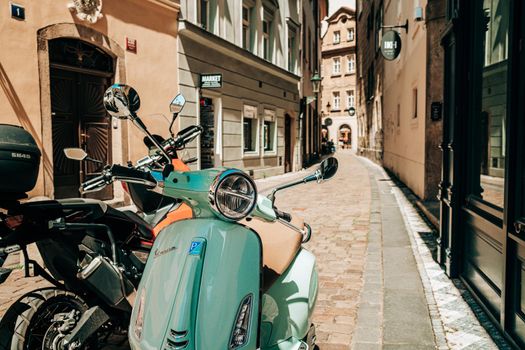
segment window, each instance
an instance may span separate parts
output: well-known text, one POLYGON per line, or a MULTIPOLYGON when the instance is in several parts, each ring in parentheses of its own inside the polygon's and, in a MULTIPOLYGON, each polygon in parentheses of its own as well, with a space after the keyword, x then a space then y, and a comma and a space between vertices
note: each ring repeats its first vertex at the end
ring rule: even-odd
POLYGON ((199 0, 199 21, 202 28, 206 30, 209 30, 209 1, 207 0, 199 0))
POLYGON ((353 28, 349 28, 348 30, 347 28, 347 41, 354 41, 355 37, 355 32, 353 28))
POLYGON ((333 42, 335 44, 339 44, 341 40, 340 33, 340 31, 334 31, 333 42))
POLYGON ((415 89, 413 89, 413 109, 413 118, 417 118, 418 116, 418 91, 416 87, 415 89))
POLYGON ((341 73, 341 62, 339 57, 333 59, 333 75, 336 75, 341 73))
POLYGON ((349 90, 345 93, 347 93, 347 108, 355 107, 355 97, 354 90, 349 90))
POLYGON ((296 39, 296 33, 295 29, 289 27, 288 32, 288 70, 293 73, 295 73, 296 69, 296 54, 295 50, 296 44, 295 45, 296 39))
POLYGON ((265 152, 274 152, 276 147, 275 143, 276 137, 275 138, 276 130, 276 116, 274 111, 265 109, 264 113, 263 128, 263 146, 265 152))
POLYGON ((247 5, 243 5, 242 14, 242 44, 243 48, 247 50, 251 50, 251 12, 252 8, 247 5))
POLYGON ((396 117, 397 121, 397 127, 400 127, 401 112, 401 108, 399 103, 397 106, 397 113, 396 117))
POLYGON ((375 91, 375 87, 374 70, 374 64, 372 63, 368 69, 367 75, 366 94, 367 99, 369 100, 373 99, 375 91))
POLYGON ((376 15, 375 24, 375 46, 376 52, 380 49, 382 36, 382 31, 383 13, 383 9, 382 7, 377 11, 376 15))
POLYGON ((246 153, 257 152, 258 127, 257 118, 257 108, 253 106, 244 106, 243 121, 243 151, 246 153))
POLYGON ((332 110, 340 110, 340 93, 338 92, 333 92, 333 106, 332 110))
POLYGON ((355 71, 355 60, 354 56, 348 56, 347 59, 348 66, 347 67, 347 73, 354 73, 355 71))
POLYGON ((263 55, 264 59, 270 61, 271 59, 270 37, 270 29, 271 23, 268 19, 264 19, 262 23, 263 31, 263 55))

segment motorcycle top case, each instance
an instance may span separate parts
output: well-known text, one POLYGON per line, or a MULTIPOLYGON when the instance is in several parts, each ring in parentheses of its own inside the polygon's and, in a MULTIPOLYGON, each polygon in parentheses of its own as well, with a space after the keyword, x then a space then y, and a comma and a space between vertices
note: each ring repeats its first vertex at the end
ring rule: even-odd
POLYGON ((0 124, 0 199, 4 196, 12 196, 21 195, 33 189, 37 180, 40 161, 41 153, 34 139, 29 132, 18 126, 4 124, 0 124))

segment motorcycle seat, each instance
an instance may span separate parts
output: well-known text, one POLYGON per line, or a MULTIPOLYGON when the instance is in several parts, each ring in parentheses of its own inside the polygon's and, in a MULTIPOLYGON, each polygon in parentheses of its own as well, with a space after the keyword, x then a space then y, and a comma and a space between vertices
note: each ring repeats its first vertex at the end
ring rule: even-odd
MULTIPOLYGON (((253 218, 250 220, 243 220, 243 224, 253 230, 259 235, 262 245, 263 267, 263 290, 268 290, 277 279, 281 275, 286 271, 296 256, 300 249, 303 237, 301 234, 282 223, 278 221, 272 222, 268 222, 258 218, 253 218)), ((292 224, 300 228, 304 227, 304 221, 296 217, 292 217, 292 224)))
POLYGON ((134 223, 136 227, 141 239, 150 240, 154 238, 152 227, 147 223, 138 215, 134 212, 127 210, 123 210, 125 211, 121 211, 130 221, 134 223))

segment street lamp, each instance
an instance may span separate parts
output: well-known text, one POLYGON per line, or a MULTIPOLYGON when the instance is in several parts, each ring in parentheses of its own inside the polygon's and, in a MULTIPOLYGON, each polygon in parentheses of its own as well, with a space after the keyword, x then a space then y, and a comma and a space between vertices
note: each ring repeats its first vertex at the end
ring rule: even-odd
POLYGON ((313 91, 316 96, 319 92, 320 84, 322 79, 319 75, 317 71, 315 71, 315 72, 311 79, 313 91))

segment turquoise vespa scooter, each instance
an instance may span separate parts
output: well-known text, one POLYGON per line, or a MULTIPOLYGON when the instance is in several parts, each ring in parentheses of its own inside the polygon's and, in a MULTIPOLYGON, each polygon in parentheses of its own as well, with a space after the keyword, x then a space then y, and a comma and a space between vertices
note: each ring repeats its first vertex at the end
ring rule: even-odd
MULTIPOLYGON (((129 340, 132 348, 145 350, 162 349, 219 349, 315 349, 315 328, 311 322, 318 291, 318 279, 314 255, 301 246, 310 239, 311 230, 308 225, 275 208, 274 200, 277 191, 307 182, 326 180, 335 175, 338 165, 336 158, 327 158, 315 173, 300 180, 275 188, 269 197, 258 196, 255 182, 241 170, 222 168, 181 172, 167 166, 161 171, 151 173, 158 183, 155 191, 161 191, 163 195, 180 199, 192 208, 193 218, 175 222, 162 230, 156 238, 137 292, 129 329, 129 340)), ((109 112, 118 116, 129 115, 133 121, 134 112, 127 95, 130 87, 115 85, 106 92, 105 103, 109 112)), ((181 99, 180 110, 185 100, 181 99)))

